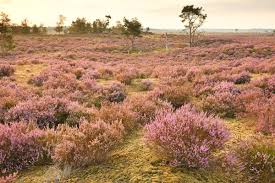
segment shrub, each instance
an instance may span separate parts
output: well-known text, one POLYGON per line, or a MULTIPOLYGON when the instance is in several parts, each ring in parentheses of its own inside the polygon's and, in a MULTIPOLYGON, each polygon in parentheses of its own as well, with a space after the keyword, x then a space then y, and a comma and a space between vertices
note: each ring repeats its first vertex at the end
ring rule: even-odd
POLYGON ((112 123, 118 121, 122 123, 126 131, 130 131, 134 129, 137 125, 137 113, 131 110, 131 106, 125 103, 118 104, 114 103, 113 103, 109 105, 103 105, 100 109, 95 115, 97 119, 100 119, 107 122, 112 123))
POLYGON ((125 86, 123 84, 119 83, 115 83, 117 82, 113 83, 109 86, 108 86, 104 89, 103 94, 106 100, 108 100, 110 102, 121 102, 125 100, 123 99, 125 99, 127 95, 125 90, 125 86))
POLYGON ((194 108, 189 105, 186 105, 173 112, 169 110, 159 112, 152 123, 146 126, 146 130, 145 137, 147 142, 155 151, 160 153, 166 158, 179 164, 182 164, 188 167, 192 167, 196 168, 208 166, 209 160, 215 151, 221 148, 227 140, 229 135, 227 130, 223 124, 223 121, 218 118, 212 116, 208 116, 204 113, 197 112, 194 108))
POLYGON ((17 174, 16 173, 12 173, 14 174, 11 174, 7 176, 0 177, 0 183, 11 183, 15 182, 17 174))
POLYGON ((133 111, 137 114, 137 119, 136 119, 138 123, 143 125, 148 123, 152 120, 153 120, 158 109, 171 109, 172 107, 170 104, 157 99, 157 98, 150 95, 144 95, 142 96, 132 96, 132 97, 127 99, 125 102, 131 109, 133 111))
POLYGON ((237 98, 240 93, 241 93, 240 90, 234 87, 233 83, 223 82, 221 82, 216 85, 213 89, 213 93, 203 99, 202 104, 202 109, 205 111, 219 115, 221 117, 235 117, 237 113, 240 109, 237 98))
POLYGON ((10 125, 6 124, 0 124, 0 168, 2 171, 0 174, 7 174, 18 171, 35 163, 41 158, 44 153, 43 148, 39 142, 39 140, 43 135, 43 131, 38 129, 33 125, 28 125, 24 123, 14 123, 10 125))
POLYGON ((271 93, 275 94, 275 75, 274 75, 268 79, 267 84, 268 85, 268 89, 271 93))
POLYGON ((112 124, 108 124, 102 121, 98 121, 93 123, 84 122, 80 124, 79 129, 67 127, 62 127, 59 142, 56 146, 54 152, 53 159, 58 165, 63 167, 67 166, 76 167, 81 167, 103 161, 106 157, 115 144, 119 142, 122 138, 123 134, 123 127, 121 123, 117 122, 112 124))
POLYGON ((44 89, 56 89, 60 88, 68 90, 68 92, 73 92, 80 89, 78 80, 77 80, 75 75, 69 74, 65 74, 57 77, 49 77, 49 78, 44 84, 44 89))
POLYGON ((251 182, 260 183, 266 182, 267 183, 271 182, 275 180, 274 169, 275 171, 275 150, 274 152, 275 147, 273 142, 271 140, 259 138, 254 138, 252 139, 243 141, 239 143, 237 147, 234 151, 234 156, 236 156, 237 161, 237 165, 243 173, 244 174, 246 179, 247 179, 251 182))
POLYGON ((251 77, 249 73, 247 72, 243 72, 239 74, 238 74, 234 76, 233 75, 234 81, 234 83, 237 84, 242 84, 249 83, 251 79, 251 77))
POLYGON ((66 123, 72 126, 76 126, 80 122, 81 118, 89 119, 89 111, 81 106, 74 102, 70 102, 69 100, 65 99, 59 99, 46 96, 38 99, 31 99, 25 102, 21 102, 17 105, 9 110, 7 117, 9 121, 35 122, 41 128, 49 127, 51 128, 56 127, 60 124, 66 123))
POLYGON ((122 83, 126 85, 130 85, 132 82, 132 81, 136 76, 130 73, 124 72, 125 73, 120 73, 116 75, 116 79, 122 83))
POLYGON ((34 85, 38 87, 43 86, 43 85, 49 78, 49 76, 45 74, 42 74, 35 76, 31 78, 28 82, 30 84, 34 85))
POLYGON ((5 64, 1 64, 0 67, 0 78, 3 77, 8 77, 14 74, 15 70, 14 67, 13 67, 10 65, 5 64))
POLYGON ((265 134, 275 134, 275 110, 274 106, 275 102, 275 97, 274 95, 270 98, 259 98, 254 101, 250 106, 250 112, 255 115, 258 119, 257 130, 265 134))
POLYGON ((263 79, 255 80, 252 84, 255 86, 260 88, 264 90, 264 92, 268 93, 272 93, 275 94, 275 75, 268 77, 261 78, 263 79))
POLYGON ((174 86, 164 86, 162 89, 162 93, 160 96, 161 99, 171 103, 175 108, 178 108, 185 104, 190 102, 192 94, 192 90, 191 87, 185 86, 178 86, 172 85, 174 86))
POLYGON ((112 75, 114 75, 112 70, 108 68, 100 68, 98 71, 100 78, 104 79, 108 79, 112 77, 114 76, 112 75))
POLYGON ((142 91, 148 91, 153 89, 153 82, 149 80, 142 80, 140 86, 142 91))

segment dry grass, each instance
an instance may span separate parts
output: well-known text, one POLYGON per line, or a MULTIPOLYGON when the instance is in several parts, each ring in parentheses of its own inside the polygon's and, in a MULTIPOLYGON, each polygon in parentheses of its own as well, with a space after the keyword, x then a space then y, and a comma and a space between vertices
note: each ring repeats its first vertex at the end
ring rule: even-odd
POLYGON ((37 75, 47 67, 47 65, 43 64, 29 64, 27 65, 18 65, 16 66, 15 77, 17 83, 24 86, 28 86, 28 82, 32 77, 37 75))

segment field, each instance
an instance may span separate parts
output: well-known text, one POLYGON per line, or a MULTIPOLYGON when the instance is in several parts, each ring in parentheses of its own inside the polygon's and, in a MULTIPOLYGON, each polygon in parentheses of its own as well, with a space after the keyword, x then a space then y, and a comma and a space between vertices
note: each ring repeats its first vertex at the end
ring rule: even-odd
POLYGON ((165 37, 159 34, 147 34, 137 39, 134 50, 128 52, 128 42, 120 35, 75 35, 15 36, 16 48, 12 54, 0 58, 0 156, 2 176, 17 182, 175 182, 201 183, 208 182, 255 182, 270 183, 274 182, 275 156, 275 36, 267 34, 217 34, 204 34, 193 48, 188 46, 184 35, 168 35, 168 49, 165 49, 165 37))

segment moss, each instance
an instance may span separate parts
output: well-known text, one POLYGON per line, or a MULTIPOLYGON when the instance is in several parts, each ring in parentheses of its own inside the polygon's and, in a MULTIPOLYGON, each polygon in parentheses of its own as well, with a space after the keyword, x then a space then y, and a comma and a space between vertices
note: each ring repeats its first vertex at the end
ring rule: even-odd
MULTIPOLYGON (((134 132, 110 155, 109 160, 102 164, 88 167, 80 170, 74 170, 66 182, 94 182, 99 183, 114 182, 118 183, 137 182, 165 182, 169 183, 186 182, 190 183, 213 182, 230 182, 220 172, 211 170, 187 170, 183 168, 178 168, 169 166, 162 162, 144 143, 142 130, 134 132)), ((22 182, 26 181, 35 182, 42 182, 46 180, 53 180, 53 177, 62 177, 62 171, 56 170, 54 166, 50 166, 46 167, 39 167, 23 172, 20 176, 17 182, 22 182), (48 177, 52 179, 47 179, 48 177)))

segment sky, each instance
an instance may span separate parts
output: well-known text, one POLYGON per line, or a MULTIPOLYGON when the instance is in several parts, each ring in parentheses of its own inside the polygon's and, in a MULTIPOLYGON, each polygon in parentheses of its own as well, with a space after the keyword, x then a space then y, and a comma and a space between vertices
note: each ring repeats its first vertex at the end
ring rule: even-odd
POLYGON ((107 14, 112 16, 112 25, 118 20, 122 20, 124 16, 129 18, 136 17, 141 21, 144 27, 164 29, 181 29, 183 26, 180 20, 179 15, 182 8, 186 5, 202 6, 208 15, 208 18, 202 28, 227 28, 232 29, 267 28, 271 28, 275 29, 275 0, 0 0, 0 11, 3 11, 9 14, 13 22, 18 23, 23 19, 26 18, 33 24, 38 24, 42 23, 48 26, 53 26, 57 23, 58 15, 62 14, 67 17, 66 24, 69 25, 72 21, 78 17, 86 17, 90 22, 98 18, 103 18, 107 14))

